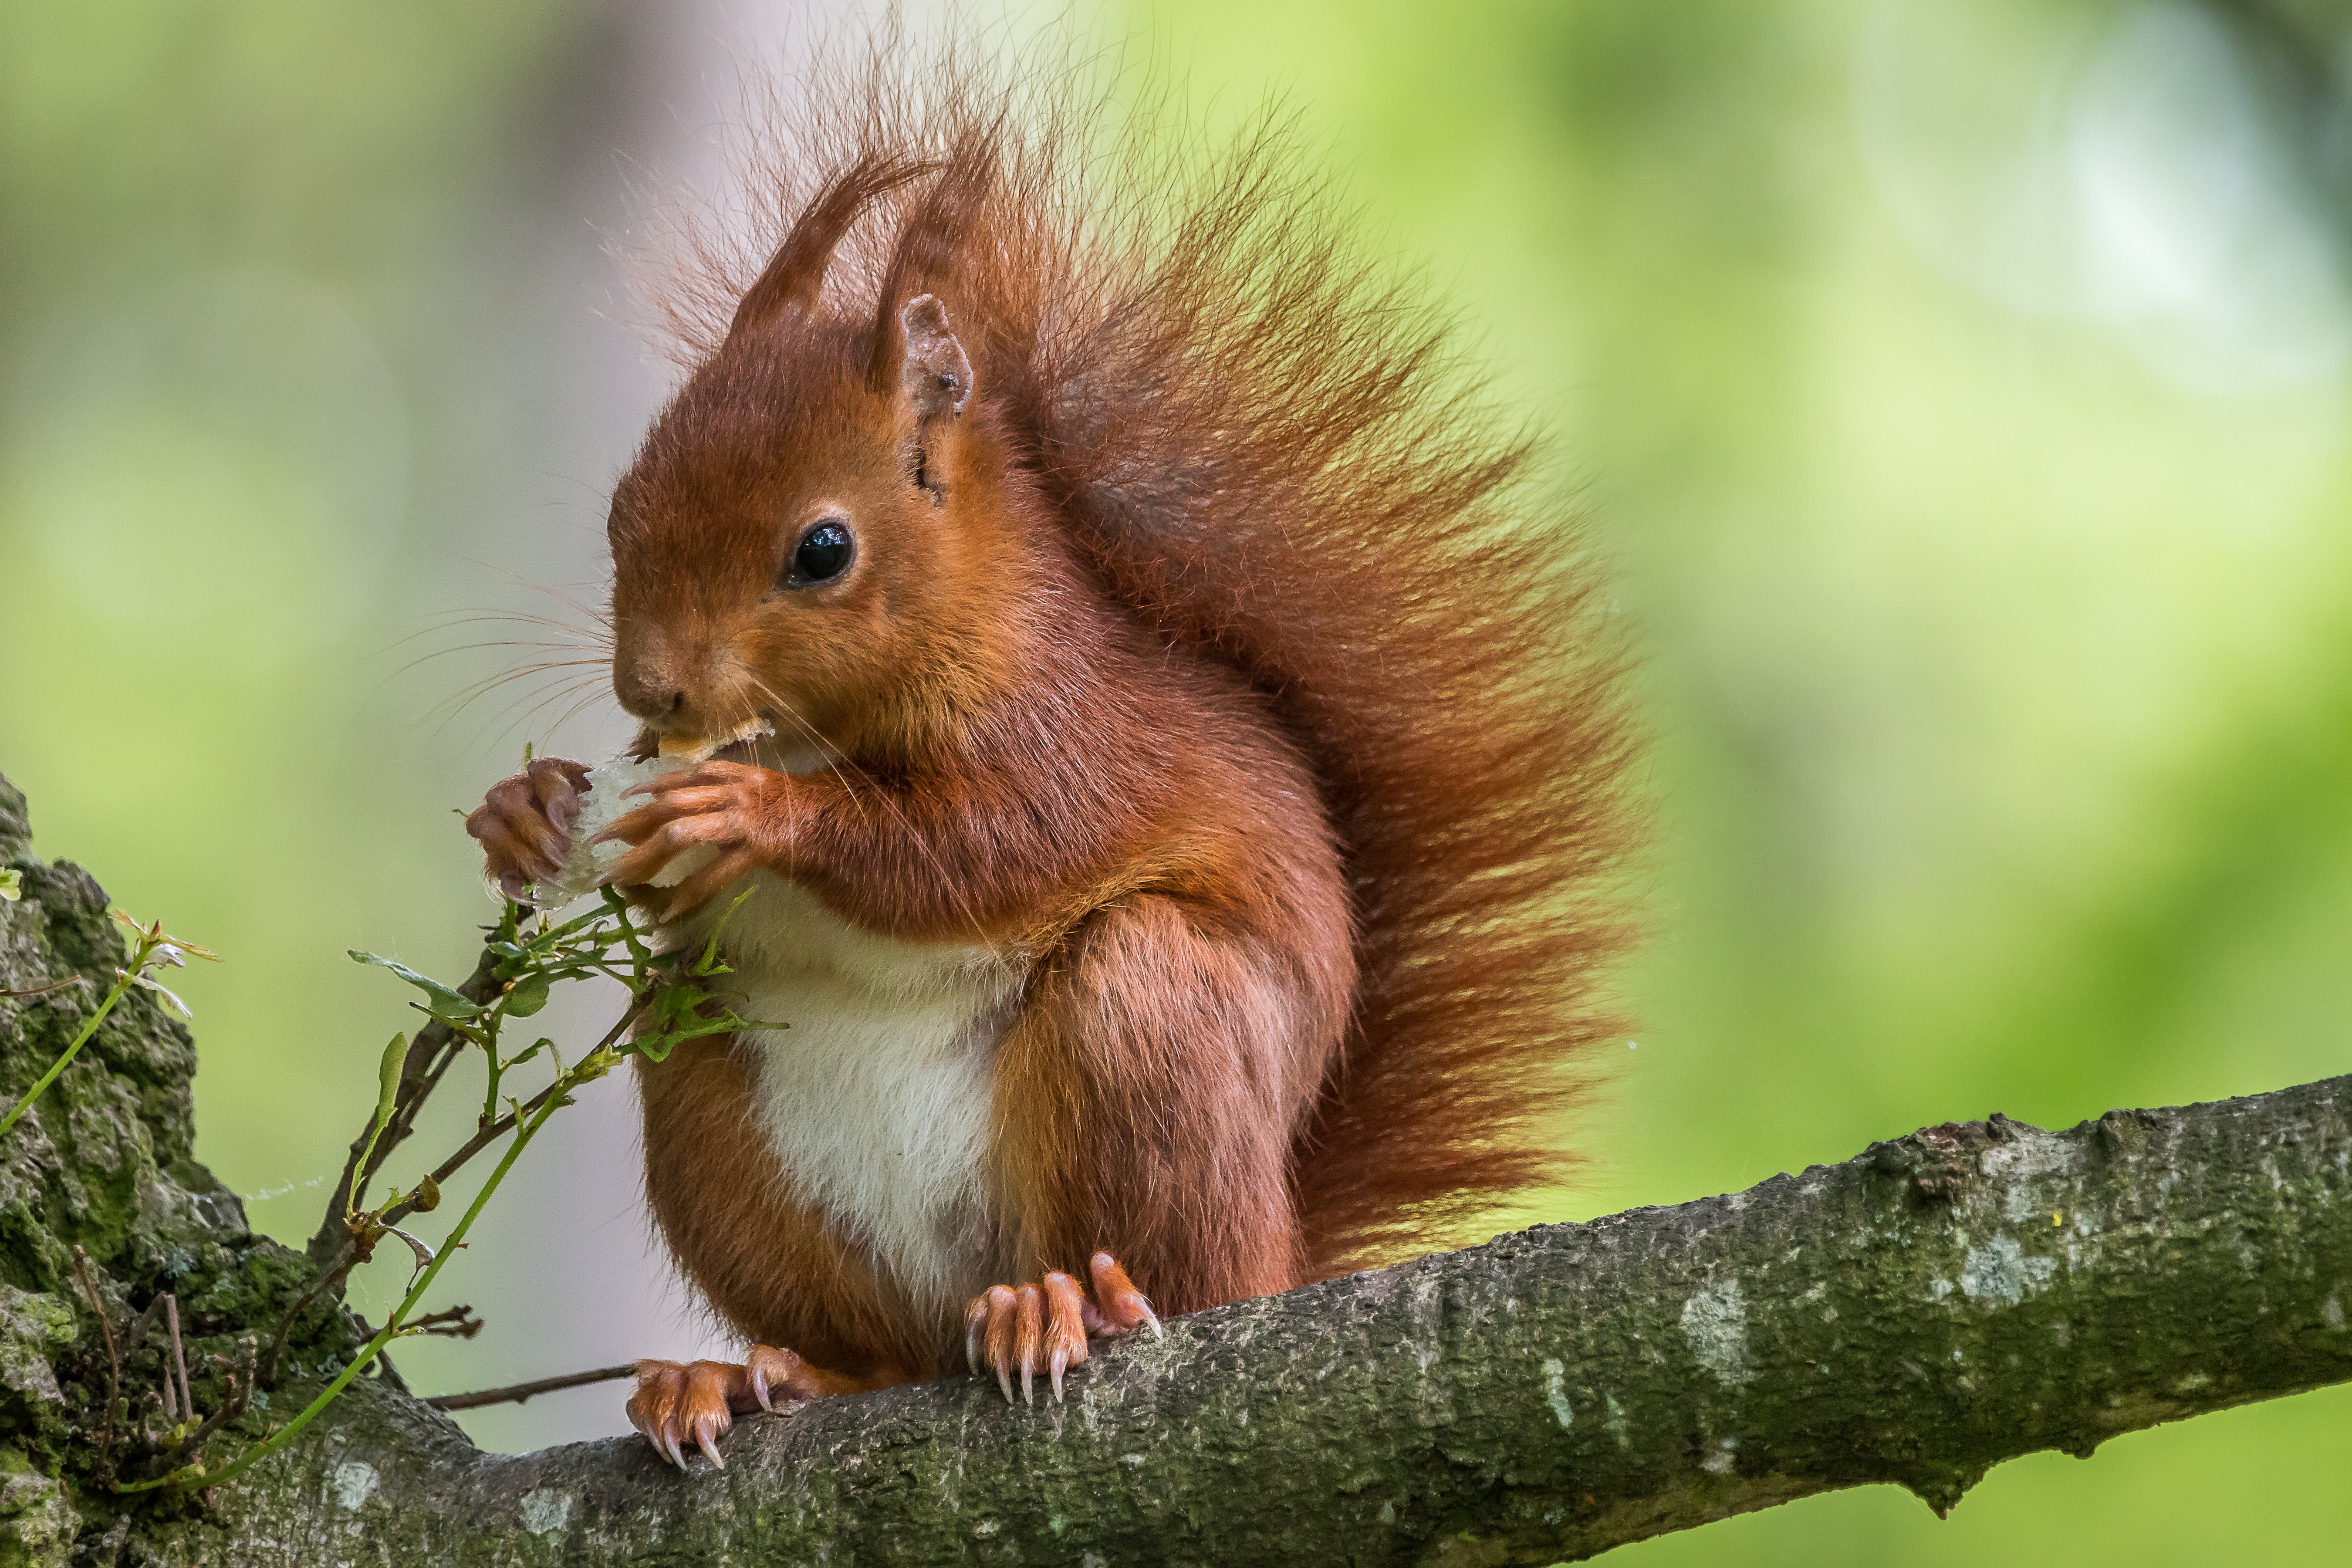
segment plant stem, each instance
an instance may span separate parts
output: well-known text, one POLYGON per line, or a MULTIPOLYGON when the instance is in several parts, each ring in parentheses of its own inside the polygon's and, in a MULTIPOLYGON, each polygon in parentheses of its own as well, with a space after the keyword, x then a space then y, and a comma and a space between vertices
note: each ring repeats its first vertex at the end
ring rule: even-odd
MULTIPOLYGON (((457 1170, 515 1122, 514 1113, 508 1112, 484 1127, 429 1174, 435 1184, 446 1184, 457 1170)), ((588 1055, 606 1048, 620 1039, 643 1011, 639 998, 633 992, 630 1006, 588 1055)), ((521 1105, 526 1114, 535 1111, 559 1093, 579 1086, 569 1071, 521 1105)), ((385 1210, 382 1217, 386 1224, 397 1224, 415 1211, 414 1204, 404 1200, 385 1210)))
MULTIPOLYGON (((332 1271, 349 1237, 343 1220, 343 1194, 355 1190, 362 1192, 403 1141, 410 1135, 417 1111, 448 1068, 468 1044, 444 1018, 430 1019, 412 1038, 394 1116, 377 1135, 373 1117, 353 1142, 340 1183, 329 1201, 327 1213, 306 1249, 325 1273, 332 1271)), ((498 986, 494 973, 500 958, 485 945, 472 974, 457 990, 471 1001, 487 1002, 498 986)))
MULTIPOLYGON (((230 1480, 281 1448, 321 1413, 368 1364, 401 1332, 404 1317, 418 1303, 443 1267, 462 1244, 467 1234, 522 1151, 564 1099, 557 1090, 576 1087, 573 1074, 567 1072, 545 1094, 535 1115, 518 1128, 514 1139, 456 1227, 449 1233, 431 1262, 419 1275, 386 1323, 326 1388, 294 1419, 218 1471, 194 1478, 208 1488, 230 1480)), ((177 1473, 117 1488, 123 1493, 154 1489, 175 1482, 177 1473)))
MULTIPOLYGON (((282 1350, 297 1320, 318 1298, 339 1286, 360 1261, 357 1242, 346 1228, 341 1250, 284 1318, 261 1364, 261 1382, 274 1384, 282 1350)), ((435 1185, 446 1184, 457 1171, 515 1124, 512 1112, 481 1128, 429 1174, 435 1185)), ((632 991, 630 1005, 589 1055, 617 1042, 643 1011, 637 992, 632 991)), ((397 1225, 417 1210, 415 1202, 404 1199, 383 1211, 379 1219, 385 1225, 397 1225)), ((560 1079, 522 1104, 526 1115, 550 1102, 567 1080, 560 1079)), ((462 1040, 427 1079, 424 1092, 428 1093, 462 1045, 462 1040)), ((422 1092, 415 1103, 422 1103, 422 1092)))
POLYGON ((134 963, 131 970, 121 973, 121 978, 109 991, 98 1008, 56 1061, 0 1122, 0 1134, 4 1134, 18 1121, 39 1096, 58 1078, 100 1026, 132 984, 139 966, 134 963))

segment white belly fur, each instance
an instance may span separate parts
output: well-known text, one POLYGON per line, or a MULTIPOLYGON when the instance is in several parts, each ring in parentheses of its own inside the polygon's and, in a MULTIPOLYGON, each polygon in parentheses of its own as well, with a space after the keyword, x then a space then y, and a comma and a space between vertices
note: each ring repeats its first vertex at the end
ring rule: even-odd
MULTIPOLYGON (((758 1115, 794 1196, 829 1215, 845 1242, 862 1247, 915 1303, 958 1313, 987 1268, 992 1224, 981 1177, 991 1118, 995 1051, 1016 1009, 1028 963, 985 947, 901 942, 847 924, 799 885, 761 871, 747 879, 752 895, 727 921, 723 949, 735 972, 719 984, 742 994, 740 1016, 789 1026, 750 1035, 758 1115)), ((728 906, 746 884, 737 883, 710 902, 697 926, 728 906)))

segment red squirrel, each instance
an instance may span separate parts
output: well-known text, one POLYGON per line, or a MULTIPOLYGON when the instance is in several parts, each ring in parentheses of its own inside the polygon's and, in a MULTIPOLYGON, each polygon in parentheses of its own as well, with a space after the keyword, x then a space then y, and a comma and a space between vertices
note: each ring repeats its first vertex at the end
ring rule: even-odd
MULTIPOLYGON (((789 1027, 691 1044, 638 1069, 648 1204, 684 1276, 751 1345, 741 1363, 641 1362, 630 1419, 675 1463, 755 1408, 969 1370, 1055 1396, 1091 1342, 1424 1248, 1560 1165, 1549 1117, 1574 1088, 1561 1063, 1612 1026, 1597 985, 1623 933, 1607 892, 1624 838, 1614 666, 1571 515, 1526 481, 1528 447, 1464 390, 1441 319, 1354 254, 1317 177, 1265 133, 1187 180, 1142 137, 1106 161, 1098 119, 945 70, 907 91, 887 61, 811 91, 824 111, 766 172, 791 218, 748 281, 714 260, 678 287, 690 368, 611 497, 613 689, 653 750, 717 753, 642 786, 610 835, 631 847, 611 875, 680 942, 698 942, 746 889, 720 939, 742 1015, 789 1027)), ((565 857, 587 770, 549 758, 494 787, 467 826, 508 886, 548 876, 565 857)))

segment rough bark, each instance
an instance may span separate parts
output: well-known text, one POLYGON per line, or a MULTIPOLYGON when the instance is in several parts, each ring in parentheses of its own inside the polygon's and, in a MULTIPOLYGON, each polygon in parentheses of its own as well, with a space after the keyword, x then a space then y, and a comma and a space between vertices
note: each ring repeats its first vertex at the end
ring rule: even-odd
MULTIPOLYGON (((221 1564, 736 1563, 1548 1563, 1842 1486, 1893 1481, 1947 1509, 1995 1462, 2043 1447, 2084 1454, 2115 1433, 2352 1377, 2352 1077, 2211 1106, 2116 1113, 2059 1133, 1996 1119, 1929 1129, 1738 1194, 1519 1233, 1477 1247, 1171 1321, 1166 1340, 1107 1349, 1071 1376, 1067 1403, 1008 1407, 992 1387, 961 1379, 813 1405, 743 1423, 725 1444, 729 1468, 677 1474, 632 1438, 505 1458, 477 1453, 453 1424, 386 1382, 364 1378, 300 1443, 212 1504, 119 1505, 89 1484, 94 1323, 65 1283, 66 1248, 82 1242, 126 1307, 172 1282, 211 1350, 299 1292, 308 1260, 247 1234, 235 1204, 188 1155, 187 1037, 143 1003, 110 1025, 0 1157, 0 1561, 62 1563, 78 1534, 87 1561, 221 1564)), ((0 784, 0 858, 27 868, 27 901, 0 910, 0 989, 38 984, 93 957, 102 897, 80 872, 26 861, 20 805, 0 784)), ((89 998, 0 1002, 0 1089, 29 1084, 89 998)), ((274 1404, 281 1420, 352 1344, 347 1324, 322 1313, 274 1404)))

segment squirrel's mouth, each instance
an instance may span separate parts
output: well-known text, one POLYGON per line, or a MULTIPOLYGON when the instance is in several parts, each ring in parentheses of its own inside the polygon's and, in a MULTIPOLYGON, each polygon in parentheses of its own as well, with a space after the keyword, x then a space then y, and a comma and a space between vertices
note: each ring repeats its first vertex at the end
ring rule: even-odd
POLYGON ((764 719, 753 718, 717 736, 665 734, 657 739, 657 754, 664 757, 677 757, 691 763, 717 758, 732 761, 748 761, 755 743, 774 734, 773 727, 764 719))

